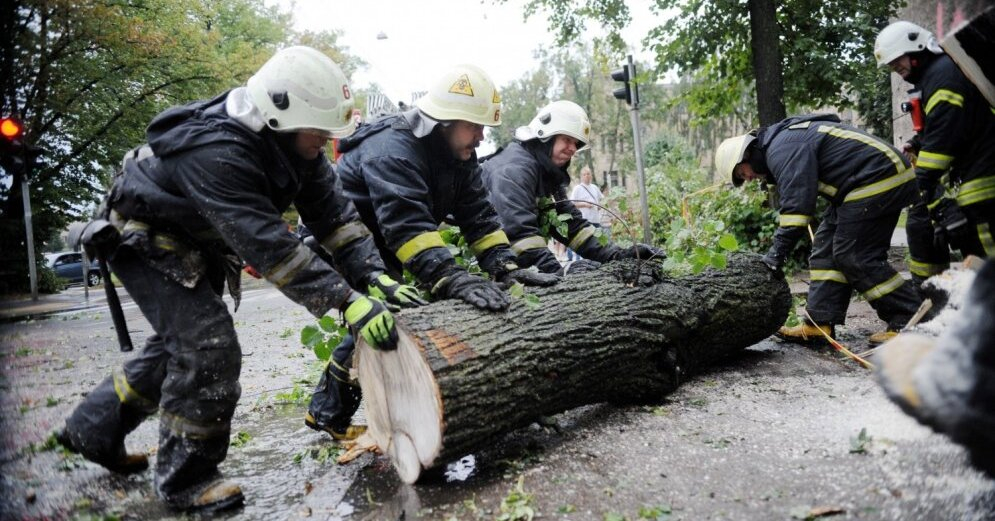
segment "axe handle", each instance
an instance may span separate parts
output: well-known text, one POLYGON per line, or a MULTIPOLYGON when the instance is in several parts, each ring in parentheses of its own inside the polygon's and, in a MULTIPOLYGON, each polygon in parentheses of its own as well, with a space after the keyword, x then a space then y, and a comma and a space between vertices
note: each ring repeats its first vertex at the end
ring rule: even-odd
POLYGON ((99 267, 104 283, 104 287, 109 309, 111 314, 121 351, 126 352, 133 350, 133 345, 128 331, 126 322, 117 292, 111 278, 106 259, 101 258, 99 267))

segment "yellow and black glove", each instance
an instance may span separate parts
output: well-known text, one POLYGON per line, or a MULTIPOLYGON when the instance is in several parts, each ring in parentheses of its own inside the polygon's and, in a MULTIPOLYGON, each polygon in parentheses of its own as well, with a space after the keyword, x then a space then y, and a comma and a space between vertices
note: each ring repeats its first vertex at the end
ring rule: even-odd
POLYGON ((380 350, 393 350, 397 348, 398 337, 393 316, 383 303, 377 299, 360 295, 348 304, 344 312, 345 319, 350 326, 354 335, 361 336, 372 348, 380 350))
POLYGON ((411 308, 426 305, 427 301, 423 299, 415 287, 398 283, 389 276, 381 273, 370 281, 368 288, 369 295, 385 302, 389 308, 393 306, 398 310, 405 308, 411 308))

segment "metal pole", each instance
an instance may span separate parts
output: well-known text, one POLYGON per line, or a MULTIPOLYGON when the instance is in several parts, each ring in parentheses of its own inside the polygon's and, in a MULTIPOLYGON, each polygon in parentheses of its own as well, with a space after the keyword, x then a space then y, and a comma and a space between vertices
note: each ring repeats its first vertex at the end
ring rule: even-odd
POLYGON ((86 252, 85 248, 81 248, 82 254, 83 264, 82 262, 83 271, 84 277, 83 275, 84 298, 86 303, 89 303, 89 278, 90 264, 88 256, 86 252))
POLYGON ((37 273, 36 267, 33 237, 32 216, 29 193, 30 184, 28 180, 29 172, 25 170, 22 183, 22 190, 24 210, 24 216, 26 232, 29 269, 32 300, 38 300, 37 273))
POLYGON ((642 150, 640 126, 639 111, 638 89, 635 83, 635 76, 636 72, 631 55, 629 55, 628 60, 629 76, 632 83, 632 104, 630 110, 631 122, 633 129, 635 156, 640 196, 640 201, 642 218, 643 236, 643 242, 647 244, 652 244, 645 178, 642 156, 642 150))

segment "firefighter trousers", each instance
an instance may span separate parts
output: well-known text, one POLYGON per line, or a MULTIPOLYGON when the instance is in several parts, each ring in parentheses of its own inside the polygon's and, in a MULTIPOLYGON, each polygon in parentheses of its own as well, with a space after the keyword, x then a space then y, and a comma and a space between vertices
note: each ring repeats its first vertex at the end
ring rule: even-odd
POLYGON ((837 207, 831 205, 826 212, 815 235, 810 262, 811 283, 806 307, 813 320, 818 324, 844 324, 853 289, 859 291, 891 330, 900 330, 918 309, 921 299, 910 282, 904 280, 888 262, 890 240, 898 220, 899 211, 886 213, 876 217, 862 220, 838 222, 837 207))
POLYGON ((909 266, 916 288, 920 287, 927 278, 942 272, 950 267, 950 249, 959 250, 963 256, 972 255, 984 258, 995 253, 995 245, 992 245, 992 232, 991 203, 982 203, 961 208, 968 220, 968 232, 954 244, 945 239, 937 240, 934 236, 934 229, 926 204, 918 201, 908 209, 906 228, 910 259, 909 266))
POLYGON ((218 277, 203 277, 190 289, 151 267, 141 255, 126 247, 119 247, 109 263, 155 331, 143 349, 88 395, 67 420, 66 433, 75 448, 88 458, 97 462, 124 452, 124 437, 161 406, 158 448, 155 469, 155 489, 160 498, 171 504, 183 505, 192 491, 219 477, 218 465, 225 459, 229 444, 230 422, 241 391, 238 381, 241 364, 241 354, 232 319, 221 297, 218 277))

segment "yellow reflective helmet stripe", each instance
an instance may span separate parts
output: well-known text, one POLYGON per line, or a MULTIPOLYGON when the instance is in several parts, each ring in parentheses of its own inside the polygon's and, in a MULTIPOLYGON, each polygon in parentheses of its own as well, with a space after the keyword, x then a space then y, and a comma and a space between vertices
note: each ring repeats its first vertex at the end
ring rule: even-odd
POLYGON ((842 272, 835 270, 818 270, 812 269, 810 272, 810 281, 831 281, 846 284, 848 283, 848 281, 842 272))
POLYGON ((972 180, 961 184, 956 200, 959 206, 965 206, 995 198, 995 176, 990 176, 972 180))
POLYGON ((366 227, 361 221, 351 221, 337 228, 331 234, 321 241, 321 244, 327 251, 332 252, 358 239, 371 235, 370 231, 366 227))
POLYGON ((503 230, 498 230, 484 236, 471 244, 470 247, 474 254, 474 255, 478 255, 495 246, 504 245, 508 245, 509 243, 507 236, 503 230))
POLYGON ((298 244, 294 250, 272 268, 263 274, 266 279, 277 287, 282 287, 291 281, 301 269, 310 263, 315 254, 307 247, 302 244, 298 244))
POLYGON ((844 203, 862 199, 883 193, 903 185, 908 182, 914 181, 915 177, 913 169, 906 169, 900 173, 887 178, 853 190, 848 193, 844 199, 844 203))
POLYGON ((894 276, 862 293, 868 301, 876 300, 894 291, 902 286, 905 281, 899 274, 895 274, 894 276))
POLYGON ((446 247, 441 235, 438 231, 431 231, 422 233, 407 241, 397 250, 396 254, 399 260, 404 263, 424 251, 432 248, 441 247, 446 247))
POLYGON ((930 97, 923 111, 928 115, 940 102, 946 102, 958 107, 963 107, 963 103, 964 99, 962 95, 947 89, 939 89, 930 97))
POLYGON ((516 255, 518 255, 528 250, 546 248, 548 242, 543 237, 536 235, 523 238, 510 245, 512 250, 516 255))
POLYGON ((918 156, 916 166, 924 169, 935 170, 947 170, 954 159, 954 156, 926 151, 921 151, 918 156))
POLYGON ((918 261, 910 259, 908 263, 910 273, 922 277, 929 277, 941 273, 949 268, 949 263, 930 263, 918 261))
POLYGON ((579 231, 570 241, 568 245, 569 248, 575 251, 591 237, 595 235, 595 228, 592 226, 586 226, 579 231))
POLYGON ((878 150, 884 154, 896 167, 896 171, 900 172, 906 169, 905 163, 896 151, 888 145, 868 135, 853 131, 827 125, 823 125, 818 128, 819 132, 826 133, 837 138, 854 140, 860 142, 878 150))
POLYGON ((977 226, 978 235, 984 249, 988 257, 995 257, 995 240, 992 235, 989 223, 982 223, 977 226))
POLYGON ((811 222, 812 217, 808 215, 796 214, 783 214, 779 216, 779 225, 782 227, 789 227, 806 226, 811 222))

